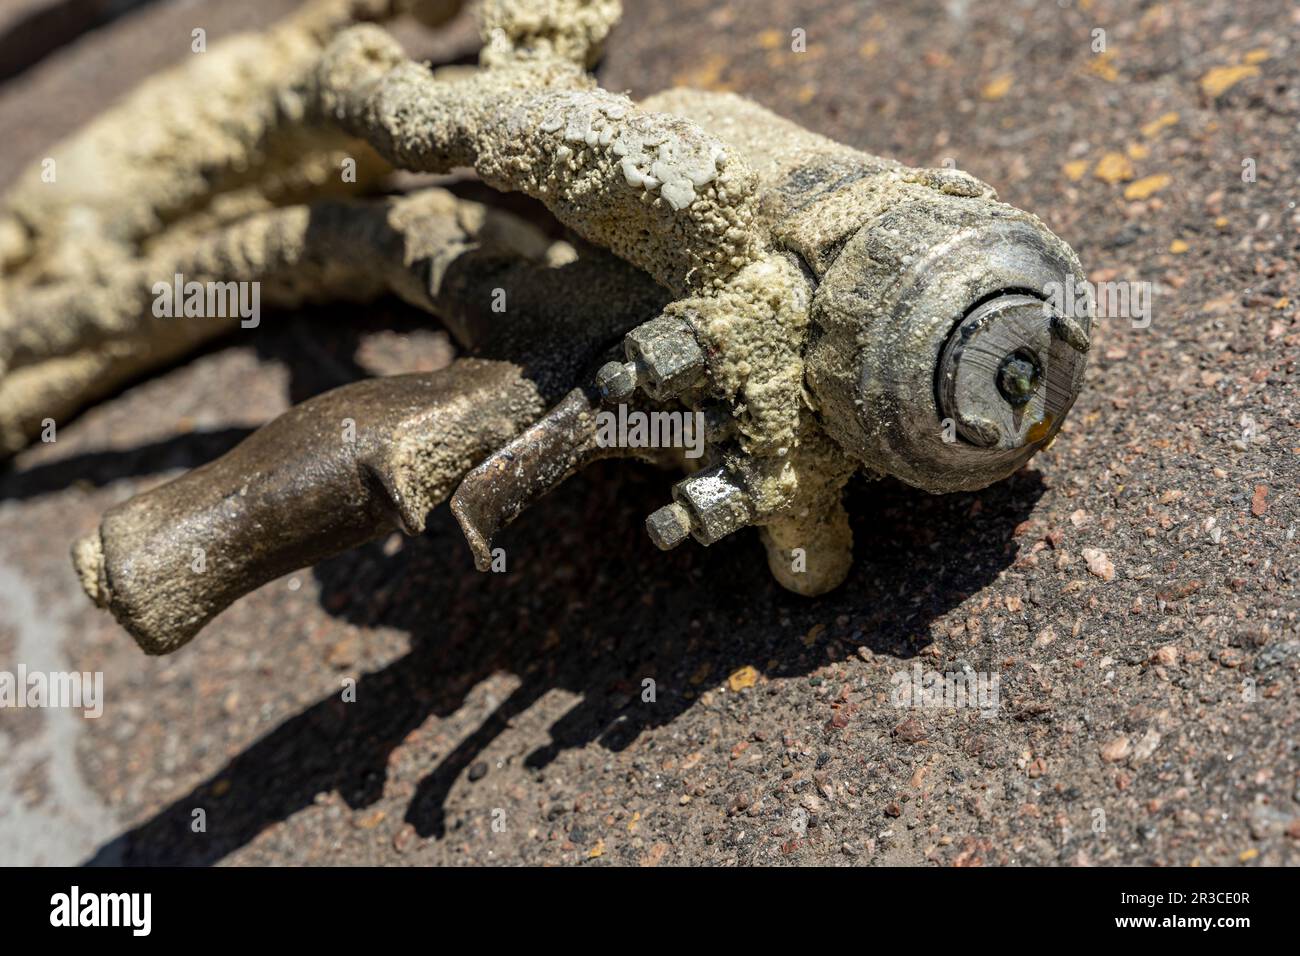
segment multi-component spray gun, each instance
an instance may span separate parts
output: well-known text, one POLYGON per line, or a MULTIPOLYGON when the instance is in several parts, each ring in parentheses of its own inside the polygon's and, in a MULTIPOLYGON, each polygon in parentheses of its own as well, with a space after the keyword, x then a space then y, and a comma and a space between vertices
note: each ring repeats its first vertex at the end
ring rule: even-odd
MULTIPOLYGON (((491 566, 494 534, 556 484, 598 457, 636 456, 690 469, 646 527, 661 549, 694 538, 706 546, 748 525, 760 528, 771 570, 783 586, 810 596, 838 586, 850 569, 852 540, 841 491, 854 472, 893 477, 932 493, 979 488, 1010 475, 1055 436, 1081 387, 1089 343, 1090 317, 1061 314, 1048 304, 1052 288, 1084 279, 1074 253, 1031 215, 998 202, 990 187, 957 169, 912 169, 823 138, 737 95, 676 89, 638 103, 598 88, 587 71, 618 12, 617 2, 494 0, 484 3, 481 67, 444 76, 412 62, 373 20, 412 3, 321 1, 275 31, 216 51, 232 67, 277 53, 282 67, 228 84, 200 122, 220 126, 222 109, 256 115, 252 133, 201 163, 206 180, 174 175, 168 191, 81 190, 54 200, 21 186, 9 200, 5 319, 0 324, 0 393, 15 400, 0 430, 16 448, 53 401, 66 410, 222 331, 141 318, 148 283, 173 275, 258 283, 270 304, 394 294, 441 319, 467 354, 442 371, 359 381, 294 407, 220 459, 112 508, 73 552, 84 587, 152 654, 176 650, 233 600, 273 578, 396 529, 420 532, 430 511, 448 497, 481 567, 491 566), (443 173, 470 167, 488 186, 537 198, 576 239, 558 243, 517 217, 434 188, 359 202, 388 168, 443 173), (620 447, 600 438, 600 412, 615 409, 702 414, 705 454, 689 459, 673 448, 620 447), (107 232, 114 253, 68 259, 73 221, 107 232), (340 152, 362 169, 348 200, 307 165, 332 163, 340 152), (40 318, 60 293, 70 309, 56 324, 40 318), (211 172, 216 161, 244 170, 237 184, 211 172), (93 281, 101 281, 94 312, 77 304, 93 281)), ((109 150, 108 163, 141 148, 107 136, 113 113, 72 144, 109 150)), ((188 67, 170 78, 177 96, 213 97, 188 67)), ((414 1, 415 12, 437 24, 456 4, 414 1)), ((140 119, 130 100, 114 115, 140 119)))

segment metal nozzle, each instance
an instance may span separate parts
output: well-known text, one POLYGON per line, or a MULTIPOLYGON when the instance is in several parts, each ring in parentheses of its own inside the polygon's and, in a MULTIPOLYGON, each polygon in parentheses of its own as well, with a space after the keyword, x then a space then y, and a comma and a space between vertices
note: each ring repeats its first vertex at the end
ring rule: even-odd
POLYGON ((1012 450, 1039 442, 1049 436, 1073 399, 1076 366, 1088 346, 1087 334, 1078 323, 1058 314, 1039 298, 1014 293, 1000 295, 972 309, 951 333, 941 355, 937 378, 937 397, 941 414, 954 420, 961 438, 976 447, 1012 450))

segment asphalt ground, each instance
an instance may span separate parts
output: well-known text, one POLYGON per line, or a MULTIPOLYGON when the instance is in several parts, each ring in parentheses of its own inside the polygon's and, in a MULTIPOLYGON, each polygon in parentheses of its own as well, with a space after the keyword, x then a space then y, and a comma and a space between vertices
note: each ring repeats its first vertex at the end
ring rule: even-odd
MULTIPOLYGON (((1300 309, 1300 12, 1287 2, 950 3, 631 3, 598 72, 604 86, 641 96, 674 84, 737 90, 822 133, 916 166, 953 163, 994 185, 1003 200, 1036 213, 1077 251, 1093 282, 1150 283, 1150 323, 1123 316, 1100 320, 1085 390, 1057 442, 1015 477, 978 493, 933 497, 887 481, 851 487, 857 563, 843 588, 813 601, 787 594, 769 578, 756 534, 660 554, 644 536, 642 518, 666 499, 670 477, 645 467, 605 462, 571 481, 505 532, 510 572, 480 575, 445 510, 422 538, 384 540, 283 579, 240 601, 178 655, 151 659, 79 593, 66 550, 110 505, 216 456, 290 404, 356 376, 438 366, 452 355, 445 334, 395 305, 280 315, 91 409, 0 472, 0 666, 103 671, 107 705, 97 721, 56 710, 0 712, 0 861, 265 864, 1146 864, 1263 865, 1300 859, 1296 684, 1300 660, 1297 585, 1300 309), (997 710, 897 707, 893 679, 920 671, 998 676, 997 710), (356 703, 339 699, 346 678, 357 680, 356 703)), ((152 70, 185 54, 192 25, 206 23, 210 42, 290 8, 283 0, 151 4, 65 47, 0 87, 0 170, 7 178, 152 70)), ((445 60, 473 52, 465 25, 439 42, 404 29, 411 49, 445 60)))

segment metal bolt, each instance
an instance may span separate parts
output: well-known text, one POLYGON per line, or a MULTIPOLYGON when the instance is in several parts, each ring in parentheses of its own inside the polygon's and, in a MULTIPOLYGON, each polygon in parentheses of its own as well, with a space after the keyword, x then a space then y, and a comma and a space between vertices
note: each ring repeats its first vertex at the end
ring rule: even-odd
POLYGON ((612 361, 602 366, 596 374, 595 384, 603 400, 607 402, 616 402, 625 400, 631 396, 637 385, 637 369, 634 363, 623 363, 612 361))
POLYGON ((687 509, 691 520, 691 533, 701 543, 707 546, 746 526, 753 520, 754 510, 749 494, 740 483, 728 473, 724 466, 719 466, 689 475, 674 486, 674 498, 687 509))
POLYGON ((660 399, 669 398, 698 383, 705 373, 706 365, 704 353, 696 341, 690 325, 683 319, 673 316, 661 316, 637 327, 625 335, 625 349, 628 359, 644 372, 643 384, 653 397, 660 399))
POLYGON ((654 545, 661 550, 670 550, 678 546, 690 535, 691 529, 690 516, 686 508, 676 501, 658 509, 646 518, 646 529, 654 545))

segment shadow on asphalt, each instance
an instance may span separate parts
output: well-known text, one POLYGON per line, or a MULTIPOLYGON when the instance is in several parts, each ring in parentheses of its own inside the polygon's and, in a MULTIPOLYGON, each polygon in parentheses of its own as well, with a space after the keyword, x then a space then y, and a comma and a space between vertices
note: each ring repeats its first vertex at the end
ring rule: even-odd
POLYGON ((640 519, 666 494, 668 478, 645 466, 605 462, 569 482, 508 530, 502 542, 517 566, 505 574, 477 574, 452 517, 441 508, 425 533, 388 558, 377 542, 317 566, 321 605, 358 625, 398 627, 410 632, 410 653, 359 680, 356 703, 344 704, 335 693, 278 726, 181 799, 105 846, 89 863, 202 865, 216 863, 267 827, 312 804, 318 793, 337 790, 353 809, 375 803, 383 793, 390 753, 431 716, 445 718, 460 709, 472 688, 495 671, 512 672, 521 683, 474 732, 448 753, 429 753, 430 770, 406 808, 406 819, 420 835, 441 837, 459 824, 444 813, 449 790, 508 724, 553 688, 581 694, 583 700, 550 727, 551 742, 524 757, 527 766, 542 769, 562 750, 595 742, 617 752, 647 729, 669 723, 740 666, 752 664, 770 677, 798 677, 867 646, 876 653, 910 659, 928 642, 929 622, 991 582, 1016 556, 1013 532, 1045 489, 1036 472, 1025 472, 980 493, 933 497, 890 482, 856 486, 849 495, 860 555, 848 582, 833 594, 812 601, 786 593, 771 580, 755 532, 746 532, 711 548, 685 547, 665 555, 645 541, 640 519), (223 787, 221 822, 199 836, 190 831, 192 807, 211 804, 218 780, 223 787), (641 681, 656 680, 657 702, 642 702, 641 681), (811 647, 800 638, 817 622, 828 628, 811 647))
POLYGON ((0 501, 29 499, 61 491, 72 485, 82 483, 101 488, 119 479, 189 468, 218 457, 233 448, 254 430, 245 426, 220 429, 200 430, 120 450, 105 450, 73 455, 46 464, 0 473, 0 501))
MULTIPOLYGON (((772 581, 756 531, 745 531, 706 550, 691 544, 667 553, 656 551, 644 533, 643 517, 666 500, 672 477, 639 463, 601 461, 542 501, 499 538, 511 564, 507 574, 476 573, 458 527, 445 506, 432 515, 427 532, 388 557, 378 541, 316 566, 321 607, 361 627, 398 627, 411 635, 408 654, 359 679, 354 704, 334 693, 279 725, 186 795, 101 848, 87 864, 206 865, 216 863, 270 826, 309 806, 320 792, 337 791, 353 809, 375 803, 383 793, 390 753, 432 716, 447 718, 462 707, 472 689, 494 672, 516 674, 520 684, 475 731, 448 753, 428 753, 429 767, 404 815, 420 835, 441 837, 459 824, 444 811, 451 788, 512 720, 554 688, 573 692, 583 699, 550 728, 551 742, 524 757, 526 766, 540 771, 564 750, 595 742, 617 752, 646 730, 669 723, 738 668, 750 664, 769 677, 797 678, 865 647, 903 660, 928 644, 930 623, 996 579, 1017 555, 1013 534, 1045 489, 1037 472, 1028 469, 982 492, 934 497, 890 481, 851 484, 847 501, 855 529, 857 561, 846 583, 830 595, 810 600, 786 592, 772 581), (220 781, 223 812, 204 835, 190 832, 192 809, 213 802, 220 781), (656 681, 656 702, 640 699, 644 678, 656 681), (826 628, 810 646, 801 639, 817 623, 826 628)), ((245 429, 193 433, 122 451, 92 452, 0 476, 0 497, 32 497, 82 480, 98 487, 120 478, 203 464, 237 444, 245 429)), ((344 322, 295 317, 272 323, 256 341, 259 354, 286 364, 294 403, 361 376, 352 358, 359 337, 372 326, 393 327, 392 314, 369 323, 343 311, 344 322)))

